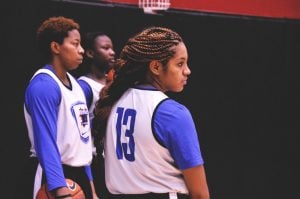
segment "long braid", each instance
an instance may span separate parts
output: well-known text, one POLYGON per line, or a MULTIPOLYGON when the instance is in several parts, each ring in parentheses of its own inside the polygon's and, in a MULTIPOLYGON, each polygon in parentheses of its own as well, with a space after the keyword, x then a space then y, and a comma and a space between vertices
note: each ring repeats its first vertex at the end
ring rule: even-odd
POLYGON ((105 135, 106 129, 106 124, 113 105, 123 94, 127 89, 135 85, 145 82, 146 76, 149 69, 149 63, 153 60, 160 61, 164 66, 174 54, 174 47, 182 42, 182 38, 175 32, 167 28, 159 27, 151 27, 144 30, 128 40, 121 52, 120 57, 116 63, 116 71, 114 79, 112 83, 104 87, 101 92, 100 98, 96 104, 94 111, 95 116, 92 122, 92 133, 97 151, 98 152, 102 152, 102 146, 101 144, 105 135))

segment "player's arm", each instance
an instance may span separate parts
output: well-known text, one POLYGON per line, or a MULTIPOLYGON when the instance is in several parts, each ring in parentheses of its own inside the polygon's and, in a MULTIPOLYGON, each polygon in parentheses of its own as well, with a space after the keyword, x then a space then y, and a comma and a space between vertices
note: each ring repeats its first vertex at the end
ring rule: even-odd
POLYGON ((61 95, 59 87, 55 81, 47 74, 38 74, 32 81, 26 92, 25 97, 25 104, 26 108, 31 116, 32 120, 34 139, 34 144, 37 155, 38 160, 42 167, 44 173, 46 177, 49 190, 55 190, 59 192, 60 188, 61 190, 67 189, 65 179, 61 162, 61 158, 56 141, 57 135, 57 127, 58 109, 61 99, 61 95))
POLYGON ((207 199, 211 198, 209 196, 208 186, 207 184, 205 170, 203 165, 201 165, 187 169, 182 170, 185 182, 187 187, 189 191, 190 198, 193 199, 207 199))
POLYGON ((91 189, 92 189, 93 199, 99 199, 99 197, 97 195, 93 181, 90 181, 91 189))
POLYGON ((89 179, 92 192, 93 196, 93 199, 99 199, 99 197, 97 195, 94 184, 93 180, 92 169, 91 171, 91 166, 89 165, 90 166, 85 166, 85 171, 89 179))
POLYGON ((182 171, 187 188, 192 199, 209 199, 209 194, 204 167, 204 162, 202 156, 197 132, 191 115, 187 108, 173 100, 165 100, 157 109, 154 118, 154 129, 156 135, 163 145, 168 149, 176 164, 178 168, 182 171))

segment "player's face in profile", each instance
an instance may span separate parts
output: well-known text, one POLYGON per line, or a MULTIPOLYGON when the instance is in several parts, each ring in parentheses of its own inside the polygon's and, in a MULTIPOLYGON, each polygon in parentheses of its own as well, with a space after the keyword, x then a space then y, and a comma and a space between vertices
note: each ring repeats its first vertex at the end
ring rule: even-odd
POLYGON ((74 29, 74 30, 69 31, 68 36, 65 38, 64 39, 63 43, 60 45, 59 50, 59 55, 61 63, 69 70, 72 70, 77 68, 82 62, 83 58, 84 50, 81 45, 81 39, 80 34, 78 30, 74 29))
POLYGON ((169 61, 167 64, 167 70, 161 75, 160 79, 162 84, 166 91, 178 92, 182 91, 184 87, 187 83, 188 76, 191 74, 191 70, 189 68, 187 63, 188 59, 188 55, 186 45, 182 42, 175 47, 175 49, 176 53, 174 55, 169 61))

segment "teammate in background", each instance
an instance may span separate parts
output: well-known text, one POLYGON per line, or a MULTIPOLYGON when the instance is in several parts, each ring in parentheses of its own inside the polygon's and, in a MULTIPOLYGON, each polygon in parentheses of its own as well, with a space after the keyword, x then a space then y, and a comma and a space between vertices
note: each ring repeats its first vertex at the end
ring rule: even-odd
MULTIPOLYGON (((79 77, 78 81, 84 91, 88 103, 90 119, 94 118, 93 117, 93 112, 96 102, 99 98, 100 93, 101 89, 105 86, 108 81, 112 81, 113 66, 115 61, 115 53, 113 48, 113 44, 111 38, 106 34, 102 32, 88 32, 84 40, 85 56, 84 63, 83 67, 85 67, 87 71, 84 75, 79 77)), ((94 146, 93 161, 91 166, 92 170, 92 174, 96 192, 98 196, 105 198, 108 192, 105 185, 104 176, 104 164, 102 155, 103 151, 101 150, 97 152, 94 146)))
POLYGON ((175 198, 210 199, 204 166, 204 161, 201 154, 197 133, 192 116, 185 106, 169 98, 164 92, 181 92, 186 84, 191 71, 188 66, 188 53, 182 38, 175 31, 162 27, 149 27, 129 39, 122 50, 119 59, 116 64, 119 68, 111 85, 106 90, 97 103, 95 109, 95 116, 92 122, 92 133, 97 134, 95 142, 101 143, 104 139, 105 165, 105 182, 110 193, 110 198, 117 199, 130 199, 175 198))
POLYGON ((44 65, 41 69, 37 70, 33 76, 26 89, 25 95, 24 112, 29 138, 31 143, 30 156, 32 167, 32 178, 30 183, 32 187, 28 195, 23 195, 22 198, 35 198, 36 193, 42 183, 46 182, 49 190, 57 198, 72 199, 66 183, 65 178, 69 178, 77 182, 82 188, 87 199, 93 198, 89 178, 85 170, 90 164, 92 160, 92 140, 91 136, 89 114, 84 94, 77 80, 68 72, 77 68, 82 63, 84 51, 81 45, 81 36, 79 31, 80 25, 72 19, 60 16, 58 17, 51 17, 43 22, 37 31, 37 39, 39 50, 42 56, 44 65))
POLYGON ((84 66, 87 70, 84 75, 80 76, 78 80, 86 95, 87 99, 88 106, 90 111, 90 119, 93 120, 93 110, 95 106, 95 102, 99 99, 99 94, 101 89, 106 85, 107 81, 108 72, 113 68, 115 61, 115 52, 113 48, 113 44, 111 38, 106 34, 102 32, 90 32, 86 34, 86 36, 84 41, 85 55, 83 68, 84 66))

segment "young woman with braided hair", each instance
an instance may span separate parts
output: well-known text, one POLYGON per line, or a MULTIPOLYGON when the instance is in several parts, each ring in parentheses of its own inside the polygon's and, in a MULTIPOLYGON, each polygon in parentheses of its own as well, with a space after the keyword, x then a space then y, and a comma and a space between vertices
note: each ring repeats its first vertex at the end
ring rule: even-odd
POLYGON ((104 143, 105 159, 105 179, 107 187, 110 192, 110 198, 117 199, 157 199, 161 198, 180 199, 190 198, 195 199, 209 199, 209 194, 204 167, 204 163, 201 153, 196 130, 191 114, 187 108, 167 96, 164 92, 181 92, 186 84, 191 71, 188 66, 188 55, 186 47, 180 35, 172 30, 161 27, 148 27, 128 40, 121 52, 120 58, 117 62, 117 69, 113 82, 102 91, 103 95, 97 103, 94 112, 93 126, 92 130, 96 147, 101 148, 100 143, 104 143))

